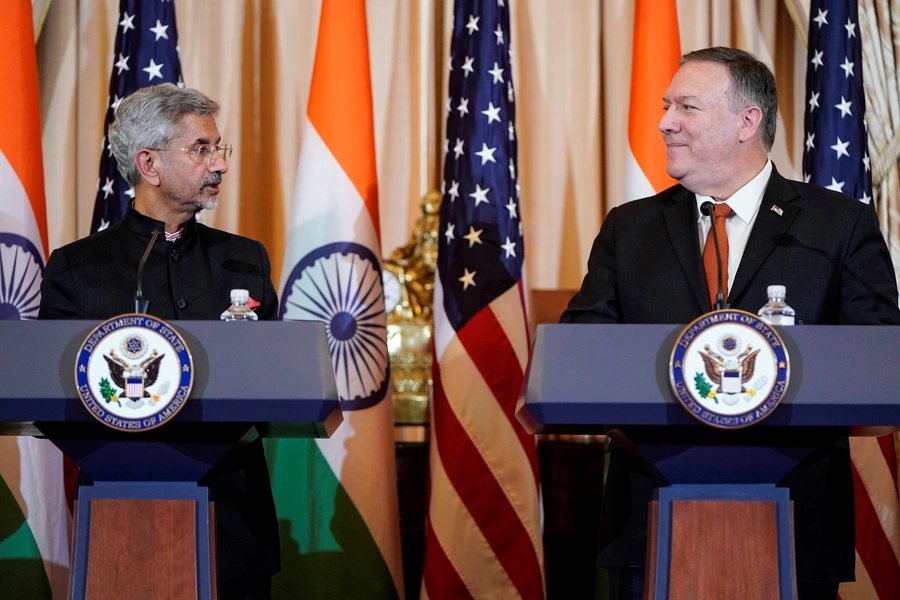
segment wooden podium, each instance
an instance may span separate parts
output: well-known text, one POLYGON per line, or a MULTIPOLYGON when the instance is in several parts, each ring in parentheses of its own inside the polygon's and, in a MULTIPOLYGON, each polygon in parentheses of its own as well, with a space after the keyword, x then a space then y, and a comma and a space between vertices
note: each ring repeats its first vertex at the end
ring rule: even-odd
POLYGON ((342 420, 323 323, 313 322, 259 322, 242 324, 202 321, 181 321, 172 323, 186 341, 192 354, 195 373, 193 390, 183 409, 169 423, 150 431, 132 434, 112 430, 95 420, 77 397, 74 375, 76 351, 96 323, 85 321, 0 321, 0 433, 7 435, 35 435, 48 437, 96 483, 80 487, 76 510, 69 597, 76 600, 164 598, 168 600, 216 598, 214 506, 200 480, 230 453, 259 437, 328 437, 342 420))
POLYGON ((714 429, 695 420, 672 396, 667 364, 682 325, 546 325, 537 327, 536 339, 517 416, 532 433, 609 433, 620 447, 670 485, 658 489, 650 513, 645 599, 790 599, 796 598, 791 505, 788 490, 774 485, 823 441, 842 435, 881 435, 900 427, 900 372, 893 363, 900 348, 900 327, 806 326, 778 328, 791 358, 788 394, 769 418, 749 428, 735 431, 714 429))

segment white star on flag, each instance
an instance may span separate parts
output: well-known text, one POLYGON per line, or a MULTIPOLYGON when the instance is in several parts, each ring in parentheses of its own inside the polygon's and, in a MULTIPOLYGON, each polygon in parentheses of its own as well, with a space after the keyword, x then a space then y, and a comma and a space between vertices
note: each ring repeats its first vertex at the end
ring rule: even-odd
POLYGON ((506 243, 501 245, 501 248, 506 251, 506 258, 508 258, 516 256, 515 251, 516 242, 511 242, 509 237, 506 237, 506 243))
POLYGON ((814 70, 818 71, 817 70, 819 66, 824 66, 822 59, 824 55, 824 51, 815 51, 814 57, 811 62, 814 66, 814 70))
POLYGON ((122 32, 123 34, 130 29, 135 30, 133 23, 135 15, 128 15, 126 11, 123 15, 123 20, 119 24, 122 28, 122 32))
POLYGON ((510 197, 506 206, 510 214, 511 219, 517 218, 517 208, 515 202, 510 197))
POLYGON ((455 159, 464 154, 464 150, 463 148, 464 144, 464 140, 457 138, 456 143, 453 150, 455 159))
POLYGON ((472 248, 476 243, 481 244, 483 243, 479 236, 483 233, 483 229, 475 230, 473 226, 470 226, 469 231, 463 238, 469 242, 469 248, 472 248))
POLYGON ((854 75, 854 64, 856 63, 850 61, 849 58, 845 58, 845 62, 839 66, 845 71, 845 78, 849 78, 852 75, 854 75))
POLYGON ((114 185, 113 179, 107 178, 105 184, 102 188, 102 190, 104 193, 104 197, 107 197, 113 193, 113 183, 114 185))
POLYGON ((465 77, 468 77, 469 74, 474 72, 473 62, 474 64, 474 58, 467 56, 464 61, 464 66, 463 64, 462 69, 465 73, 465 77))
POLYGON ((499 82, 504 83, 503 74, 504 69, 500 68, 498 64, 495 61, 493 69, 487 71, 493 76, 493 83, 495 84, 499 82))
POLYGON ((476 208, 480 203, 489 203, 489 202, 486 196, 490 189, 488 188, 482 189, 480 185, 476 183, 476 191, 468 195, 475 199, 475 204, 476 208))
POLYGON ((115 67, 118 68, 118 75, 121 75, 123 71, 129 71, 130 69, 127 64, 130 57, 125 57, 120 52, 118 61, 115 63, 115 67))
POLYGON ((486 164, 488 161, 496 163, 496 161, 493 155, 496 150, 496 147, 492 148, 488 148, 484 142, 481 150, 474 154, 478 156, 482 159, 482 166, 486 164))
POLYGON ((824 24, 828 24, 826 17, 828 13, 828 10, 819 9, 818 16, 812 20, 817 23, 820 29, 824 24))
POLYGON ((161 69, 164 65, 164 63, 156 64, 154 60, 151 58, 149 66, 141 70, 148 73, 150 82, 155 77, 163 78, 161 71, 161 69))
POLYGON ((481 17, 475 17, 474 15, 470 15, 469 20, 466 26, 470 36, 476 31, 480 31, 477 24, 481 17))
POLYGON ((499 113, 501 109, 500 107, 494 107, 492 102, 489 102, 489 106, 487 110, 480 112, 488 117, 488 125, 494 121, 500 122, 501 120, 499 116, 499 113))
POLYGON ((841 192, 845 183, 846 182, 837 182, 833 176, 832 181, 830 185, 826 186, 826 188, 834 191, 841 192))
POLYGON ((835 107, 841 111, 841 116, 842 118, 848 115, 852 115, 850 108, 851 108, 852 102, 848 101, 842 96, 841 99, 841 103, 835 105, 835 107))
POLYGON ((836 151, 836 158, 839 159, 843 155, 850 157, 847 151, 847 147, 849 146, 849 142, 842 142, 839 136, 835 145, 830 146, 830 148, 836 151))
POLYGON ((156 36, 156 42, 161 38, 169 39, 168 38, 167 30, 169 26, 167 25, 162 25, 161 21, 157 18, 155 27, 149 28, 149 31, 153 32, 156 36))
POLYGON ((468 268, 464 268, 464 275, 457 280, 462 282, 464 286, 463 289, 466 290, 470 286, 476 286, 474 281, 474 277, 477 271, 469 272, 468 268))

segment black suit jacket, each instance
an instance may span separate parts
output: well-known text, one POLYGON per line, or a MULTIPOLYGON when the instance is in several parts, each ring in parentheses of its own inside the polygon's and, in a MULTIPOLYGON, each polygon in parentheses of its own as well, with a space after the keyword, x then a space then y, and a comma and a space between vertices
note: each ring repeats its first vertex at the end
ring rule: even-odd
MULTIPOLYGON (((795 310, 799 324, 900 324, 900 313, 894 269, 873 209, 844 195, 814 186, 784 179, 774 168, 728 298, 732 307, 755 313, 767 300, 767 285, 785 284, 788 302, 795 310)), ((559 320, 564 323, 659 323, 686 324, 711 309, 702 265, 695 195, 677 184, 658 195, 611 209, 594 243, 583 285, 559 320)), ((837 581, 854 579, 854 532, 853 493, 847 439, 830 440, 778 484, 788 486, 795 504, 795 530, 798 579, 809 581, 837 581)), ((620 452, 612 452, 601 535, 601 565, 644 565, 646 541, 646 503, 660 482, 650 477, 620 452)))
MULTIPOLYGON (((130 206, 123 220, 109 228, 55 250, 48 260, 41 288, 40 319, 74 319, 103 320, 118 314, 132 312, 138 264, 154 229, 161 231, 147 260, 143 277, 143 295, 149 302, 149 314, 167 320, 215 320, 230 304, 230 290, 234 288, 248 289, 251 297, 261 303, 257 313, 261 319, 277 319, 277 296, 270 280, 270 264, 264 247, 258 242, 198 224, 193 218, 186 223, 182 237, 174 242, 164 241, 164 224, 139 214, 130 206)), ((261 441, 257 439, 217 468, 208 481, 211 498, 216 502, 218 580, 222 582, 268 577, 280 571, 280 555, 277 523, 268 472, 261 441)))

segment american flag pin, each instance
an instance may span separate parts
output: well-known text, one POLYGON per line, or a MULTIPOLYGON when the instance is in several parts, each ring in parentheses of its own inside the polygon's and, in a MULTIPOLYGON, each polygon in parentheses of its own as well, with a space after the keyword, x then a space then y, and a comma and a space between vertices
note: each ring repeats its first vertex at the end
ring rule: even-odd
POLYGON ((783 215, 783 211, 781 208, 776 205, 772 205, 772 206, 770 210, 774 212, 778 215, 781 216, 783 215))

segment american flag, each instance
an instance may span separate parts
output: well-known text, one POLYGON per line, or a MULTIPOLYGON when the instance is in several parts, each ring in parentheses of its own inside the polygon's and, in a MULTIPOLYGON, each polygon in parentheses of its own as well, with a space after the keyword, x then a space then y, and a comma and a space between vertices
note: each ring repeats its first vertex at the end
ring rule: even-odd
POLYGON ((512 80, 509 9, 503 0, 456 0, 452 44, 448 62, 449 86, 440 225, 440 243, 434 301, 434 391, 431 433, 430 487, 423 584, 423 598, 543 598, 545 589, 539 503, 539 479, 535 440, 517 422, 514 411, 527 360, 529 345, 523 297, 523 235, 516 164, 515 93, 512 80))
POLYGON ((117 164, 109 148, 107 134, 109 126, 122 99, 141 88, 164 83, 174 83, 183 88, 183 83, 177 38, 175 7, 173 0, 121 0, 107 104, 96 198, 90 232, 102 230, 123 218, 128 204, 134 197, 134 191, 119 174, 117 164))
MULTIPOLYGON (((865 97, 863 85, 863 64, 857 2, 844 0, 812 0, 810 9, 805 118, 804 180, 844 193, 872 206, 872 180, 865 119, 865 97)), ((856 581, 840 585, 840 597, 846 599, 888 600, 896 598, 900 585, 900 563, 895 549, 900 547, 900 515, 897 482, 897 464, 894 435, 875 438, 852 438, 850 442, 854 485, 856 534, 856 581)))
POLYGON ((857 14, 857 3, 844 0, 813 0, 811 4, 806 85, 805 142, 803 157, 804 180, 854 197, 870 205, 872 198, 872 183, 865 120, 865 99, 862 74, 863 62, 857 14))

